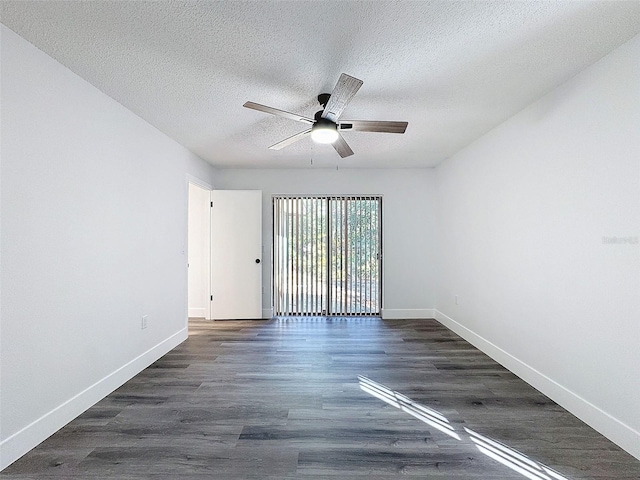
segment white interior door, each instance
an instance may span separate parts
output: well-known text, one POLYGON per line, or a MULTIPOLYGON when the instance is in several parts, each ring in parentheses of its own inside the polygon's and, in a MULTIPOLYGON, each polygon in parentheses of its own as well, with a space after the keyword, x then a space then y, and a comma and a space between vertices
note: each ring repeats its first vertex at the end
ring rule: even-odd
POLYGON ((211 196, 211 314, 213 319, 251 319, 262 318, 262 191, 252 191, 212 190, 211 196))

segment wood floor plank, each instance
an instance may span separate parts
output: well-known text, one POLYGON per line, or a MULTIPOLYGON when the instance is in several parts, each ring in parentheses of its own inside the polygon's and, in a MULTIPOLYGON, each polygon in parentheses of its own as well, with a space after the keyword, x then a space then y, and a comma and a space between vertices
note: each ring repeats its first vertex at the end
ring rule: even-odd
POLYGON ((399 477, 486 480, 525 479, 510 463, 521 452, 534 470, 550 467, 567 480, 639 480, 640 462, 434 320, 382 320, 378 318, 290 318, 261 321, 190 322, 190 338, 2 472, 0 479, 143 479, 306 480, 355 478, 383 480, 399 477), (499 462, 482 451, 481 438, 499 441, 499 462))

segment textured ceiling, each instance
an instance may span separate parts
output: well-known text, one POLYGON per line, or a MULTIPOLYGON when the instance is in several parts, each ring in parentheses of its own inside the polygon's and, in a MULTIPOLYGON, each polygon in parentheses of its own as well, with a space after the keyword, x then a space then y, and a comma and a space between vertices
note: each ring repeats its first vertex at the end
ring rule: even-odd
POLYGON ((435 165, 640 32, 640 1, 434 1, 412 2, 359 1, 232 2, 56 1, 1 1, 1 22, 211 164, 228 167, 314 167, 403 167, 435 165), (359 132, 343 132, 356 155, 341 160, 331 146, 315 144, 308 138, 277 152, 266 147, 304 129, 306 125, 241 107, 248 100, 309 116, 319 109, 315 96, 331 90, 342 71, 363 80, 364 84, 342 116, 349 119, 409 121, 405 135, 359 132))

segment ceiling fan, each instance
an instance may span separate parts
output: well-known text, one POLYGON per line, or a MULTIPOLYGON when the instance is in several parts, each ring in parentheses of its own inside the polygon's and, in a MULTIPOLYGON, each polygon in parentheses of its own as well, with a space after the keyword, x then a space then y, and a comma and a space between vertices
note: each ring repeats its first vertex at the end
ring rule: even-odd
POLYGON ((323 109, 317 112, 313 119, 278 109, 252 102, 246 102, 243 106, 248 108, 312 125, 310 128, 285 139, 269 147, 274 150, 279 150, 310 135, 313 140, 318 143, 332 144, 335 149, 342 158, 350 156, 353 152, 339 131, 349 130, 369 132, 404 133, 407 127, 408 122, 387 121, 341 120, 340 116, 345 108, 362 85, 363 81, 346 74, 342 73, 331 94, 323 93, 317 97, 323 109))

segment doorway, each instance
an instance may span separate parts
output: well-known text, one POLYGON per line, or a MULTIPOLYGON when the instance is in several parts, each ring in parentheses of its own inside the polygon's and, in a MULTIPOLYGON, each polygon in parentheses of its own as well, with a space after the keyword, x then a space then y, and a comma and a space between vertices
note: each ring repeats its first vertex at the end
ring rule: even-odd
POLYGON ((294 315, 369 315, 376 316, 380 314, 382 285, 382 196, 274 196, 273 201, 273 283, 274 287, 273 296, 274 313, 281 316, 294 315))
POLYGON ((210 269, 211 265, 210 254, 211 247, 210 242, 210 190, 189 180, 188 189, 188 303, 188 318, 211 319, 209 298, 210 294, 210 269))
POLYGON ((188 188, 188 317, 193 320, 257 319, 263 317, 262 302, 262 191, 238 191, 214 190, 189 179, 188 188))

